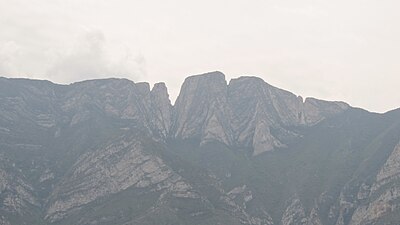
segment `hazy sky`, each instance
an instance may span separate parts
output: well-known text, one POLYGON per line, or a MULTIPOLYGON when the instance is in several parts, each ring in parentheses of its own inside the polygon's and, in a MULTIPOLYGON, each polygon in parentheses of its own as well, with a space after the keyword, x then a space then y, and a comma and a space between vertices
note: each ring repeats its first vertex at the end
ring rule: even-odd
POLYGON ((331 100, 343 100, 353 105, 373 111, 381 112, 400 107, 400 0, 204 0, 200 1, 180 0, 0 0, 0 76, 40 78, 60 83, 67 83, 87 79, 107 77, 125 77, 135 81, 166 82, 173 100, 176 96, 183 81, 186 76, 217 70, 224 72, 228 79, 244 75, 255 75, 263 78, 266 82, 305 97, 310 96, 331 100))

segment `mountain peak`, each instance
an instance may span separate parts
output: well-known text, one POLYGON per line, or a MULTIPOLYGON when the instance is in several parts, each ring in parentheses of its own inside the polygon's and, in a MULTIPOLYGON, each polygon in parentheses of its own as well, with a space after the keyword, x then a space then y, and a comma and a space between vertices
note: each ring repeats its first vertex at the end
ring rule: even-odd
POLYGON ((185 79, 185 83, 188 80, 198 79, 203 80, 218 80, 222 79, 225 80, 225 74, 219 71, 212 71, 214 72, 209 72, 202 74, 194 75, 190 76, 185 79))
POLYGON ((285 147, 284 141, 290 136, 297 136, 285 128, 289 126, 311 126, 325 119, 342 112, 347 109, 346 105, 337 102, 319 101, 313 99, 303 102, 302 98, 284 90, 271 86, 260 78, 252 76, 244 76, 231 80, 227 86, 224 74, 220 72, 212 72, 188 77, 183 84, 174 108, 175 114, 173 136, 184 139, 189 138, 197 138, 203 143, 210 141, 218 141, 230 146, 238 146, 253 149, 255 155, 278 148, 285 147))
POLYGON ((230 82, 240 81, 260 83, 266 83, 263 79, 256 76, 240 76, 240 77, 232 79, 231 80, 230 82))
POLYGON ((197 75, 186 78, 182 86, 181 91, 176 101, 175 107, 175 136, 185 138, 194 136, 201 139, 203 132, 204 121, 211 116, 215 108, 226 102, 227 89, 227 85, 224 74, 220 72, 212 72, 204 74, 197 75))

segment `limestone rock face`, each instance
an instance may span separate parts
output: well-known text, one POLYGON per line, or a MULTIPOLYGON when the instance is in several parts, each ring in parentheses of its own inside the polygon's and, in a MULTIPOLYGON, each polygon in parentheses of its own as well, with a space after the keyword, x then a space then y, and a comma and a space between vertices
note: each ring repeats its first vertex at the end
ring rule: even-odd
MULTIPOLYGON (((22 118, 26 118, 26 123, 32 123, 32 117, 35 126, 50 130, 54 129, 58 130, 66 125, 73 126, 97 121, 104 115, 113 119, 122 119, 132 125, 141 127, 159 140, 165 140, 171 137, 183 139, 196 138, 202 143, 217 141, 230 146, 249 148, 253 149, 253 155, 284 147, 286 140, 298 136, 287 127, 298 126, 311 126, 325 119, 340 113, 349 108, 348 104, 337 102, 329 102, 313 99, 306 99, 305 103, 301 98, 291 93, 274 87, 255 77, 241 77, 230 81, 228 86, 224 75, 220 71, 205 74, 188 77, 183 84, 181 91, 174 106, 170 102, 167 89, 164 83, 156 83, 151 91, 150 85, 144 82, 137 83, 124 79, 110 79, 83 81, 67 86, 60 86, 47 82, 39 82, 35 85, 26 85, 30 82, 21 82, 14 89, 22 91, 17 94, 6 96, 0 96, 0 101, 5 107, 0 108, 3 120, 12 121, 22 118), (35 110, 30 110, 33 106, 35 110)), ((9 80, 2 83, 5 89, 9 80)), ((9 128, 3 126, 2 131, 6 132, 9 128)), ((60 130, 53 135, 59 135, 60 130)))
POLYGON ((224 74, 220 73, 220 71, 206 74, 194 76, 186 78, 182 86, 181 91, 177 99, 174 107, 175 111, 174 120, 174 136, 182 139, 191 138, 197 138, 203 141, 212 140, 220 141, 226 144, 230 144, 231 140, 229 122, 229 108, 227 102, 227 87, 224 74))
POLYGON ((253 156, 285 146, 284 139, 297 136, 287 128, 293 126, 311 126, 325 119, 345 111, 350 107, 346 104, 339 102, 329 102, 312 99, 308 99, 303 103, 303 99, 291 93, 277 88, 265 83, 262 79, 254 77, 241 77, 233 80, 227 85, 223 74, 218 72, 188 77, 182 86, 181 92, 175 104, 174 136, 182 139, 191 138, 199 138, 202 143, 213 140, 221 142, 229 146, 237 146, 253 149, 253 156), (275 134, 270 131, 273 130, 275 134))
MULTIPOLYGON (((29 213, 31 206, 39 207, 40 205, 39 200, 38 202, 37 196, 34 195, 34 191, 33 187, 15 174, 10 174, 0 168, 0 214, 4 212, 16 214, 22 214, 29 213)), ((6 222, 3 223, 7 224, 6 222)))
POLYGON ((151 91, 152 105, 154 114, 154 118, 152 123, 154 127, 154 130, 158 130, 164 138, 165 138, 169 136, 172 122, 172 106, 169 97, 168 93, 167 88, 164 83, 156 83, 151 91))
POLYGON ((269 127, 265 121, 258 121, 255 127, 252 146, 254 150, 253 154, 254 156, 262 153, 265 152, 274 150, 275 147, 284 147, 284 145, 280 143, 280 141, 273 136, 272 135, 269 127))
POLYGON ((379 224, 378 220, 384 216, 388 216, 392 214, 398 214, 400 207, 400 187, 398 183, 400 179, 400 143, 398 143, 391 154, 377 175, 374 183, 371 188, 367 187, 368 192, 368 196, 361 199, 367 199, 367 203, 358 206, 353 215, 350 223, 351 225, 370 224, 379 224))
POLYGON ((294 197, 289 203, 282 217, 281 221, 282 225, 321 225, 323 224, 319 218, 318 209, 317 207, 312 208, 309 212, 309 214, 308 215, 306 211, 299 198, 294 197))
POLYGON ((296 198, 294 198, 290 203, 286 209, 283 215, 282 220, 282 225, 305 225, 307 224, 307 220, 305 212, 300 200, 296 198))
POLYGON ((400 142, 395 148, 394 150, 385 163, 377 175, 376 179, 376 183, 373 187, 373 191, 375 191, 381 186, 400 178, 400 142))
POLYGON ((253 198, 252 192, 246 185, 242 185, 234 188, 228 192, 222 191, 223 195, 221 199, 226 206, 226 208, 233 211, 237 215, 241 218, 242 224, 257 225, 270 225, 274 224, 272 218, 266 210, 262 209, 258 215, 252 215, 246 211, 250 206, 252 202, 253 198))
POLYGON ((314 208, 313 208, 310 213, 307 225, 322 225, 322 223, 319 217, 317 210, 314 208))
POLYGON ((286 103, 294 103, 290 107, 297 108, 297 97, 286 92, 276 89, 258 78, 252 77, 243 77, 231 80, 229 84, 229 100, 234 114, 232 118, 232 124, 236 140, 238 146, 247 147, 252 147, 254 150, 253 155, 272 150, 276 147, 281 147, 285 146, 280 141, 278 136, 284 137, 286 134, 285 123, 290 124, 297 118, 297 112, 285 111, 285 115, 278 113, 284 111, 282 107, 287 107, 286 103), (271 129, 277 130, 277 135, 271 135, 271 129))
POLYGON ((134 83, 128 80, 122 79, 110 79, 108 80, 99 80, 89 81, 73 84, 71 89, 64 95, 62 109, 69 114, 73 114, 71 125, 86 121, 92 117, 97 113, 103 113, 111 117, 125 119, 145 128, 151 133, 160 138, 164 138, 168 135, 171 123, 172 106, 170 102, 165 84, 161 83, 156 84, 150 91, 150 85, 144 82, 140 83, 134 83))
POLYGON ((52 222, 57 221, 66 217, 76 209, 81 208, 97 199, 108 196, 132 187, 139 188, 145 188, 150 187, 155 190, 167 190, 189 196, 194 194, 190 193, 191 186, 181 179, 183 178, 175 173, 159 158, 145 153, 141 142, 133 137, 129 137, 115 141, 93 152, 88 153, 82 156, 75 164, 72 170, 61 182, 50 196, 50 200, 46 215, 46 219, 52 222))
POLYGON ((335 115, 340 113, 348 109, 349 105, 343 102, 332 102, 320 100, 313 98, 306 98, 306 99, 303 105, 304 111, 304 116, 305 124, 312 125, 317 123, 326 118, 328 118, 335 115))

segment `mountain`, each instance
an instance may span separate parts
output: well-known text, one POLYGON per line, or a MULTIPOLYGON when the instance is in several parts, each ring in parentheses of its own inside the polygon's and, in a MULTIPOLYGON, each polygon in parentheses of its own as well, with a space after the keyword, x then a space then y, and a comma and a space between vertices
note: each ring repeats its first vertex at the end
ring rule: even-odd
POLYGON ((301 97, 270 85, 258 77, 241 77, 227 81, 221 71, 187 77, 175 104, 171 104, 165 83, 157 83, 151 89, 149 83, 137 83, 124 79, 91 80, 65 85, 38 80, 0 78, 0 225, 42 224, 47 225, 127 225, 131 224, 150 225, 157 224, 208 225, 361 225, 400 224, 400 109, 379 114, 352 107, 343 102, 333 102, 301 97))

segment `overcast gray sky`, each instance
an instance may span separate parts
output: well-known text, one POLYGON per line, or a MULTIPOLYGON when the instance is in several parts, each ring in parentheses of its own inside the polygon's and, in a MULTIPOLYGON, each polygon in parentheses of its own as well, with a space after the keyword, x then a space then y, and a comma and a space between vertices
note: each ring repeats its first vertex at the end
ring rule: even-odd
POLYGON ((310 96, 330 100, 343 100, 354 106, 362 107, 372 111, 381 112, 400 107, 400 1, 396 0, 216 0, 193 1, 189 0, 26 0, 0 0, 0 76, 48 79, 58 83, 67 83, 87 79, 110 77, 125 77, 135 81, 166 82, 173 100, 176 96, 183 81, 186 76, 217 70, 224 72, 228 79, 244 75, 255 75, 263 78, 266 82, 305 97, 310 96))

